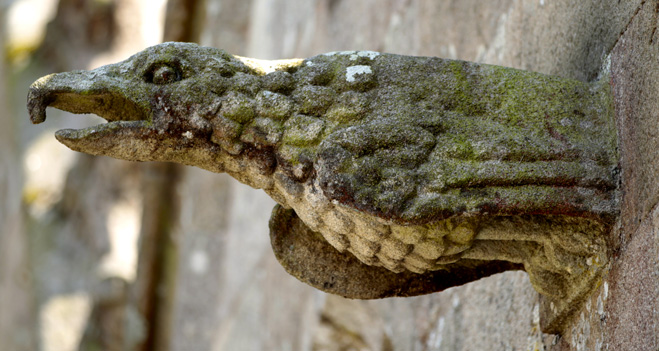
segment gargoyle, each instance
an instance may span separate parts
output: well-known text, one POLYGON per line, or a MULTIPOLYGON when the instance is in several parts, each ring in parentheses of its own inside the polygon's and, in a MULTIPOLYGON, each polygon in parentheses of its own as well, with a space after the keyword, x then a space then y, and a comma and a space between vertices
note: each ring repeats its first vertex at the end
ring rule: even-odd
POLYGON ((321 290, 353 298, 374 298, 417 295, 438 291, 507 270, 525 269, 535 289, 545 297, 548 316, 543 321, 543 330, 556 333, 576 304, 590 292, 607 260, 606 235, 617 214, 616 136, 607 84, 591 84, 514 69, 431 57, 412 57, 364 51, 334 52, 305 59, 264 61, 234 56, 218 49, 183 43, 165 43, 145 50, 120 63, 92 70, 54 74, 41 78, 31 86, 27 100, 32 123, 43 123, 47 106, 75 113, 95 113, 109 122, 81 130, 59 130, 55 138, 75 151, 135 161, 170 161, 226 173, 255 188, 264 189, 278 204, 271 220, 271 240, 277 257, 290 274, 321 290))

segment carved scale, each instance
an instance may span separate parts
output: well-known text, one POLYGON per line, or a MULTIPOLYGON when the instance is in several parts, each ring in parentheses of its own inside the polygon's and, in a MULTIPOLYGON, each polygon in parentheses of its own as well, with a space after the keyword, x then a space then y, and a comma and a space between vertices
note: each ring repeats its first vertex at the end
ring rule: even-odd
POLYGON ((47 105, 75 113, 95 113, 110 122, 81 130, 60 130, 55 137, 73 150, 135 161, 170 161, 226 173, 255 188, 261 188, 280 204, 272 213, 271 238, 277 258, 291 274, 319 289, 353 298, 423 295, 510 269, 524 269, 544 299, 542 325, 546 332, 560 332, 561 326, 597 282, 607 259, 607 235, 617 215, 617 140, 607 82, 586 83, 508 68, 429 57, 414 57, 359 51, 329 53, 302 60, 263 61, 233 56, 221 50, 184 43, 165 43, 145 50, 122 62, 93 70, 54 74, 39 79, 29 88, 28 107, 33 123, 44 122, 47 105))

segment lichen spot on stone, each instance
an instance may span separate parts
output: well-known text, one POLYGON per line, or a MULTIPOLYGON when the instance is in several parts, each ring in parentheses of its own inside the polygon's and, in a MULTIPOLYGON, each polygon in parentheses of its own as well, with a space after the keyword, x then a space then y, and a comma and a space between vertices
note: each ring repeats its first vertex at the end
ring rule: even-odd
POLYGON ((371 51, 359 51, 350 55, 350 60, 356 60, 360 58, 361 57, 366 57, 372 60, 376 57, 380 55, 380 53, 379 52, 371 51))
POLYGON ((372 74, 372 70, 370 66, 362 65, 354 65, 356 66, 351 66, 347 67, 346 72, 346 78, 347 82, 354 82, 356 78, 356 75, 365 74, 372 74))

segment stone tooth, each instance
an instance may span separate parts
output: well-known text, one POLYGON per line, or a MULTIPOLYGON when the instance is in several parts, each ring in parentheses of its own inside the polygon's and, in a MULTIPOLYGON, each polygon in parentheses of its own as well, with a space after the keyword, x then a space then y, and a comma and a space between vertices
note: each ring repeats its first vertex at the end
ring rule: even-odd
POLYGON ((332 67, 328 63, 320 61, 307 61, 307 64, 299 69, 296 73, 299 83, 297 84, 308 85, 312 85, 321 86, 330 84, 334 77, 332 67))
POLYGON ((218 143, 219 140, 235 140, 239 137, 242 130, 242 126, 241 124, 227 118, 218 117, 213 119, 212 119, 211 123, 213 131, 211 141, 218 143))
POLYGON ((244 93, 250 96, 255 96, 261 87, 259 77, 254 75, 241 72, 237 72, 232 78, 232 88, 236 90, 244 93))
POLYGON ((240 142, 220 141, 219 145, 221 145, 224 150, 231 155, 236 156, 240 154, 241 154, 244 149, 244 144, 240 142))
POLYGON ((242 130, 242 125, 232 120, 219 116, 211 120, 212 130, 211 141, 216 144, 220 145, 225 151, 234 156, 239 155, 243 150, 243 144, 237 140, 242 130))

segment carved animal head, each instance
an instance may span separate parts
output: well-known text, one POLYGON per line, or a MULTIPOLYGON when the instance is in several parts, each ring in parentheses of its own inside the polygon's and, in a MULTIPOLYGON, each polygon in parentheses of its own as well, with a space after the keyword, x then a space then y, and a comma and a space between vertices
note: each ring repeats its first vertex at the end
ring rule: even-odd
POLYGON ((615 135, 607 90, 599 86, 511 69, 451 60, 352 51, 324 54, 304 60, 261 61, 229 55, 222 50, 181 43, 165 43, 145 50, 122 62, 93 70, 54 74, 41 78, 31 86, 27 104, 33 123, 43 123, 47 106, 77 113, 95 113, 109 122, 80 130, 58 130, 55 137, 73 150, 135 161, 170 161, 226 173, 251 186, 263 189, 281 205, 272 213, 271 238, 276 255, 290 273, 319 289, 355 298, 417 295, 441 290, 505 270, 525 269, 539 292, 551 298, 565 314, 571 310, 568 301, 580 300, 590 289, 607 257, 604 236, 617 212, 615 135))
POLYGON ((258 76, 265 73, 249 66, 222 50, 185 43, 169 43, 149 48, 124 61, 89 71, 78 71, 49 75, 32 84, 28 98, 28 106, 33 124, 43 122, 46 116, 45 109, 49 106, 75 113, 92 113, 104 118, 109 122, 81 130, 60 130, 55 134, 58 140, 74 150, 96 155, 105 155, 117 158, 140 161, 168 161, 190 164, 217 172, 223 172, 227 154, 240 154, 244 145, 237 141, 244 126, 255 118, 255 110, 252 102, 261 87, 258 76))

